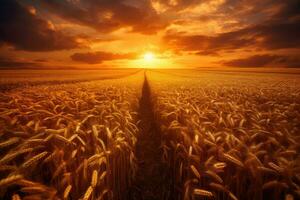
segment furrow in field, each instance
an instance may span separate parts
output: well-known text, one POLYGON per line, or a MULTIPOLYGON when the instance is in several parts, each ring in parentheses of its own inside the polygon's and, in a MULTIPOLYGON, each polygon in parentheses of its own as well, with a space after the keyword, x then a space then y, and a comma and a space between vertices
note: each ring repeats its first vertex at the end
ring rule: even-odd
POLYGON ((161 147, 161 138, 162 134, 160 130, 159 126, 155 120, 153 109, 151 90, 146 76, 145 74, 145 78, 142 90, 142 95, 140 99, 139 118, 141 120, 138 126, 140 130, 137 140, 136 149, 136 155, 138 162, 138 169, 135 180, 128 199, 151 200, 161 200, 170 199, 170 179, 168 169, 165 163, 162 162, 162 157, 163 153, 161 147))

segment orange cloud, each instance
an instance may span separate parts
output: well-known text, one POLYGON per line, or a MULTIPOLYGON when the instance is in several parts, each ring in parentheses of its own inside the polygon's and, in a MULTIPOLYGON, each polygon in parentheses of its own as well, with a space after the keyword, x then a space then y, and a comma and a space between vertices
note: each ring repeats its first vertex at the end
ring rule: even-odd
POLYGON ((4 57, 0 57, 0 69, 10 69, 14 68, 18 69, 20 68, 25 69, 32 69, 40 67, 40 66, 42 66, 37 63, 32 61, 23 60, 19 60, 15 58, 4 57))
POLYGON ((300 37, 297 36, 300 35, 300 19, 292 22, 270 23, 252 26, 242 29, 235 31, 223 33, 214 36, 200 35, 189 35, 185 33, 168 33, 164 36, 164 40, 165 44, 174 49, 178 51, 194 51, 200 54, 205 55, 209 55, 218 54, 222 52, 231 51, 242 49, 247 50, 257 49, 261 49, 274 50, 279 49, 300 48, 300 37))
POLYGON ((137 32, 145 34, 152 34, 166 27, 167 23, 156 12, 149 1, 133 1, 133 4, 129 1, 123 1, 117 0, 113 1, 109 0, 103 0, 99 2, 94 0, 86 0, 79 3, 74 1, 58 0, 46 0, 41 3, 47 8, 47 9, 59 16, 65 19, 84 25, 91 27, 97 30, 97 31, 106 33, 114 31, 124 27, 130 27, 133 32, 137 32))
POLYGON ((265 54, 261 55, 256 55, 244 58, 230 60, 221 62, 223 65, 231 67, 265 67, 269 66, 284 67, 300 67, 300 59, 295 57, 290 56, 278 55, 274 55, 265 54))
POLYGON ((117 60, 130 59, 134 59, 138 56, 136 54, 132 53, 122 54, 118 54, 107 52, 97 51, 99 52, 76 53, 72 55, 71 56, 72 60, 84 63, 91 64, 97 64, 101 63, 105 61, 117 60))

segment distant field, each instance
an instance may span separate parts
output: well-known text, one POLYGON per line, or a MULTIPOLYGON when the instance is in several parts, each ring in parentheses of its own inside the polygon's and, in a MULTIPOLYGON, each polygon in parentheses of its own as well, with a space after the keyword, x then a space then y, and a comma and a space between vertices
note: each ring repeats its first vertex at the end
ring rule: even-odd
POLYGON ((43 84, 73 83, 87 81, 107 79, 119 78, 127 76, 140 71, 139 69, 107 69, 103 70, 0 70, 0 90, 7 90, 23 86, 43 84))
POLYGON ((56 81, 77 80, 83 80, 107 78, 112 78, 127 75, 140 70, 136 69, 108 69, 106 70, 1 70, 0 77, 1 85, 2 83, 27 82, 52 81, 56 81))
POLYGON ((300 75, 297 70, 287 69, 263 70, 259 69, 227 70, 216 69, 188 70, 168 70, 154 69, 150 70, 126 69, 120 70, 76 71, 27 71, 0 71, 0 107, 0 199, 141 199, 206 199, 231 200, 292 199, 300 199, 300 75))

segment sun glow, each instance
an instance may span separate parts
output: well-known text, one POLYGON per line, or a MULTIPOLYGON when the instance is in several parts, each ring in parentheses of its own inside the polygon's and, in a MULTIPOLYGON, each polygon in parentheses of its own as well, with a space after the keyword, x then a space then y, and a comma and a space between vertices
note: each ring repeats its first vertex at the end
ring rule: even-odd
POLYGON ((136 68, 134 67, 141 68, 169 68, 171 65, 174 69, 174 64, 172 61, 172 59, 161 54, 157 51, 155 52, 147 51, 142 53, 141 53, 139 57, 136 59, 128 62, 128 66, 131 67, 136 68))
POLYGON ((144 57, 145 62, 153 62, 155 58, 154 54, 151 52, 147 52, 146 54, 145 52, 143 59, 144 57))

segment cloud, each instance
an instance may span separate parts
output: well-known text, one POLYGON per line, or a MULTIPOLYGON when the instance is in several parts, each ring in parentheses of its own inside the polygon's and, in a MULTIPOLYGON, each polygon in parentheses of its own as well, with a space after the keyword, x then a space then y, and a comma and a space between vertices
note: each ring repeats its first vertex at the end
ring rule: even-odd
POLYGON ((118 54, 107 52, 97 51, 99 52, 76 53, 72 55, 71 54, 71 59, 75 61, 76 61, 89 64, 99 64, 105 61, 116 60, 130 59, 134 59, 137 57, 136 54, 132 53, 122 54, 118 54))
MULTIPOLYGON (((185 20, 191 22, 198 23, 198 27, 209 28, 203 24, 208 21, 213 24, 218 23, 218 32, 208 34, 191 32, 188 25, 184 24, 181 32, 175 29, 167 31, 163 39, 163 43, 169 48, 178 52, 183 51, 196 53, 198 55, 219 55, 222 53, 232 53, 236 51, 254 51, 269 50, 296 49, 300 48, 300 20, 300 5, 298 0, 285 0, 287 1, 271 0, 262 1, 256 0, 251 1, 241 0, 227 0, 222 3, 217 5, 216 11, 208 14, 199 14, 198 16, 194 13, 195 16, 185 20)), ((198 4, 204 4, 201 0, 198 4)), ((179 21, 185 21, 183 20, 176 20, 179 21)))
POLYGON ((39 65, 35 62, 23 60, 19 60, 6 57, 1 56, 0 59, 0 69, 32 69, 39 67, 41 65, 39 65))
MULTIPOLYGON (((0 10, 0 54, 12 55, 22 61, 2 61, 2 64, 14 66, 35 64, 55 65, 60 61, 64 66, 68 61, 62 57, 71 55, 72 60, 84 63, 95 64, 111 60, 130 59, 135 58, 135 54, 118 54, 120 48, 127 48, 127 52, 142 51, 153 46, 172 55, 176 54, 181 55, 182 60, 193 58, 197 59, 196 55, 203 56, 198 59, 205 59, 214 61, 224 59, 224 64, 239 65, 272 66, 276 64, 284 66, 296 66, 298 61, 292 56, 300 52, 300 11, 299 0, 251 0, 124 0, 44 0, 40 1, 24 0, 2 0, 0 10), (64 52, 60 55, 55 54, 37 53, 32 54, 19 51, 12 51, 11 46, 18 50, 41 52, 60 50, 68 50, 85 47, 92 46, 95 52, 87 52, 91 49, 81 50, 73 55, 74 51, 64 52), (238 55, 253 55, 255 56, 241 59, 238 55), (105 52, 105 45, 109 45, 112 52, 105 52), (203 55, 216 56, 215 58, 204 58, 203 55), (231 58, 240 58, 233 60, 225 60, 227 55, 231 58), (44 62, 38 58, 46 58, 48 62, 44 62), (135 33, 150 34, 158 34, 149 36, 135 33), (23 58, 33 62, 22 62, 23 58), (283 53, 287 56, 279 56, 283 53), (163 44, 159 43, 162 38, 163 44)), ((187 60, 187 65, 191 62, 187 60)))
POLYGON ((300 14, 300 4, 298 0, 288 0, 284 1, 274 1, 277 2, 277 6, 279 7, 277 11, 278 12, 275 12, 273 16, 272 15, 273 20, 279 20, 277 21, 287 20, 292 21, 296 18, 298 18, 299 20, 300 14))
POLYGON ((130 27, 133 32, 137 32, 145 34, 152 34, 166 27, 167 23, 156 12, 149 0, 83 0, 79 1, 57 0, 43 0, 42 5, 48 10, 64 19, 87 26, 91 27, 100 32, 108 33, 124 27, 130 27))
POLYGON ((59 31, 55 30, 51 23, 40 18, 33 12, 28 9, 15 0, 2 0, 0 8, 0 43, 6 43, 13 46, 18 49, 29 51, 49 51, 67 49, 71 49, 76 48, 80 46, 75 37, 68 36, 59 31))
POLYGON ((225 33, 221 33, 217 35, 213 36, 201 35, 188 35, 185 33, 167 33, 163 39, 165 44, 170 47, 177 50, 186 51, 195 51, 199 54, 203 54, 205 55, 241 49, 248 50, 258 49, 259 50, 273 50, 295 48, 300 48, 300 29, 297 27, 300 27, 300 20, 292 22, 281 23, 275 24, 267 24, 257 25, 235 31, 225 33))
MULTIPOLYGON (((152 2, 160 5, 161 6, 165 7, 169 10, 182 10, 188 8, 193 7, 202 3, 204 2, 201 0, 152 0, 152 2)), ((206 1, 206 3, 208 2, 210 1, 206 1)))
POLYGON ((233 67, 282 67, 300 67, 300 59, 295 57, 290 56, 278 55, 274 55, 265 54, 261 55, 256 55, 245 58, 237 59, 226 61, 222 61, 221 63, 226 66, 233 67))
POLYGON ((241 26, 258 24, 261 23, 266 23, 272 21, 277 21, 281 23, 285 21, 291 20, 296 16, 300 16, 300 8, 298 0, 287 0, 283 1, 279 0, 263 0, 265 1, 257 0, 224 0, 222 4, 219 4, 217 8, 215 14, 223 15, 223 22, 229 19, 233 19, 239 22, 241 26))

